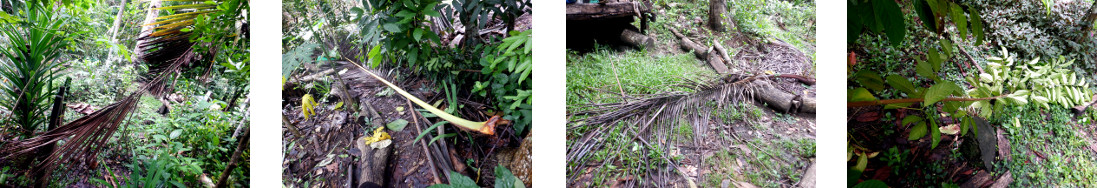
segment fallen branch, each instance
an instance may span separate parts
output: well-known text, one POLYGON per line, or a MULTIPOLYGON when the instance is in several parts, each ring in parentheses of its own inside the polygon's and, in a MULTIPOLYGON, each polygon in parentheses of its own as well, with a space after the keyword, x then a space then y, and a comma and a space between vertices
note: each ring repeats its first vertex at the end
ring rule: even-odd
MULTIPOLYGON (((924 102, 924 98, 906 98, 904 99, 892 99, 871 101, 849 102, 847 104, 847 108, 860 107, 882 105, 893 104, 924 102)), ((940 102, 958 101, 962 102, 969 101, 979 101, 996 99, 1007 96, 1002 94, 1001 96, 981 98, 971 98, 955 97, 951 97, 940 100, 940 102)))

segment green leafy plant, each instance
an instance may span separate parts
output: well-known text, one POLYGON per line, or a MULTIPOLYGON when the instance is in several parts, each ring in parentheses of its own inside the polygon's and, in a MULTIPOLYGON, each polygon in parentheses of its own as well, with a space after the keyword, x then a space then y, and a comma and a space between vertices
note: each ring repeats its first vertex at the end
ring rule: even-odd
MULTIPOLYGON (((494 185, 495 188, 525 188, 525 184, 513 175, 510 170, 500 165, 494 169, 495 178, 494 185)), ((449 184, 438 184, 430 186, 430 188, 479 188, 475 181, 468 177, 456 172, 452 172, 449 184)))
MULTIPOLYGON (((365 45, 373 46, 369 53, 368 63, 371 68, 377 68, 384 59, 393 59, 397 62, 406 62, 407 67, 414 67, 421 64, 440 60, 435 57, 436 52, 431 45, 442 45, 439 36, 426 25, 428 16, 437 17, 442 15, 435 9, 441 1, 433 0, 363 0, 362 4, 366 6, 362 8, 355 7, 350 10, 357 14, 357 19, 362 30, 361 34, 365 45)), ((430 71, 437 71, 446 69, 451 66, 432 66, 424 68, 430 71)))
POLYGON ((11 18, 19 20, 17 24, 0 24, 0 31, 8 41, 6 48, 0 51, 4 59, 3 64, 0 68, 0 76, 9 81, 0 88, 4 93, 2 105, 12 111, 13 122, 21 127, 23 138, 29 138, 46 120, 45 116, 55 87, 51 84, 57 77, 57 72, 63 69, 62 63, 54 60, 62 55, 62 51, 67 44, 65 36, 60 34, 60 29, 67 21, 52 12, 54 10, 53 3, 38 1, 28 1, 22 12, 22 18, 11 18))
MULTIPOLYGON (((884 34, 888 37, 888 41, 894 46, 898 46, 903 43, 908 32, 904 14, 896 1, 880 0, 852 0, 847 2, 847 41, 855 41, 866 31, 873 33, 884 34)), ((981 15, 977 10, 956 3, 951 0, 915 0, 913 4, 917 18, 921 19, 924 27, 938 34, 944 35, 946 21, 951 21, 956 27, 958 38, 966 40, 969 35, 969 28, 976 45, 981 45, 984 37, 984 27, 981 15)))
POLYGON ((505 114, 504 119, 512 120, 516 134, 520 135, 531 122, 532 113, 532 79, 530 79, 532 71, 532 29, 520 32, 512 31, 512 36, 502 40, 503 42, 492 52, 485 52, 484 57, 479 63, 483 66, 481 73, 490 77, 486 82, 476 81, 472 91, 485 98, 490 91, 498 108, 505 114))

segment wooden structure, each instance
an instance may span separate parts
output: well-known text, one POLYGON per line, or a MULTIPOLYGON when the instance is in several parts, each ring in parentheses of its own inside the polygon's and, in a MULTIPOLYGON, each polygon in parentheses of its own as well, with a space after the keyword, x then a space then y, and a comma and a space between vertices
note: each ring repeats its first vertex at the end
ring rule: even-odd
POLYGON ((566 5, 566 19, 570 21, 573 20, 599 20, 617 18, 631 17, 636 16, 641 18, 641 32, 647 29, 647 22, 653 18, 651 12, 652 6, 650 2, 644 1, 611 0, 606 2, 592 3, 572 3, 566 5))

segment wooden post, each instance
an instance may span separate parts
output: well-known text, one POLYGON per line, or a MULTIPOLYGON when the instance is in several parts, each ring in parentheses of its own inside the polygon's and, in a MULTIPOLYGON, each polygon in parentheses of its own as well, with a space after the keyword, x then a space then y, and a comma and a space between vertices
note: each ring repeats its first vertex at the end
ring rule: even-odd
MULTIPOLYGON (((61 87, 59 89, 54 99, 50 115, 48 121, 48 130, 52 130, 59 126, 61 123, 65 109, 64 100, 69 85, 71 81, 71 78, 66 78, 65 84, 61 87)), ((38 161, 42 161, 47 157, 53 154, 57 143, 49 144, 38 149, 38 156, 37 154, 38 161)), ((48 185, 51 172, 43 170, 40 170, 38 175, 37 184, 38 187, 47 187, 48 185)))

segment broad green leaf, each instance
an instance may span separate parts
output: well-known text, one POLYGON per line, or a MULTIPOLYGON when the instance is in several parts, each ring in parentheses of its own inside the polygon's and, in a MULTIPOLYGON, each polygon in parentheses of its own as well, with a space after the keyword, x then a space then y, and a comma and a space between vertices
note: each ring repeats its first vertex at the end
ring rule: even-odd
POLYGON ((398 32, 402 31, 399 26, 398 24, 394 23, 384 23, 383 26, 384 30, 391 32, 398 32))
POLYGON ((905 93, 909 96, 914 94, 915 87, 914 86, 907 78, 899 75, 891 75, 886 78, 887 82, 890 86, 899 90, 905 93))
POLYGON ((939 44, 942 48, 943 52, 942 56, 946 59, 952 57, 953 51, 953 42, 946 38, 942 38, 940 39, 939 40, 939 44))
POLYGON ((929 52, 927 54, 927 60, 930 64, 934 72, 939 72, 942 67, 942 63, 943 59, 935 48, 929 48, 929 52))
POLYGON ((368 56, 371 68, 378 68, 378 67, 382 61, 381 62, 380 55, 380 49, 381 45, 376 45, 369 51, 368 56))
POLYGON ((939 143, 941 139, 941 133, 939 129, 938 125, 935 119, 930 117, 929 121, 932 127, 930 127, 931 134, 932 140, 931 145, 931 149, 936 147, 939 143))
POLYGON ((848 102, 874 101, 878 100, 866 89, 864 88, 855 88, 853 89, 852 89, 847 92, 848 96, 848 102))
POLYGON ((169 139, 174 139, 178 138, 181 134, 183 130, 181 129, 177 129, 171 132, 169 137, 171 138, 169 139))
POLYGON ((408 123, 408 121, 403 119, 398 119, 394 121, 387 124, 386 127, 391 130, 397 132, 401 131, 404 127, 405 128, 408 123))
POLYGON ((910 116, 906 116, 902 121, 902 125, 905 126, 909 124, 921 122, 923 121, 923 118, 919 116, 913 115, 908 115, 910 116))
POLYGON ((950 15, 953 21, 956 25, 959 32, 959 37, 961 40, 965 40, 967 36, 967 18, 962 8, 958 4, 954 3, 950 3, 950 11, 951 9, 950 15))
POLYGON ((352 9, 351 7, 351 12, 354 13, 354 19, 357 19, 363 16, 364 14, 364 10, 362 8, 358 7, 353 7, 352 9))
POLYGON ((927 132, 927 126, 925 122, 926 121, 920 121, 912 128, 910 133, 908 137, 908 140, 917 140, 925 136, 927 132))
POLYGON ((984 28, 983 21, 980 14, 977 9, 973 8, 969 8, 971 20, 971 28, 973 33, 973 37, 976 39, 975 46, 979 46, 982 45, 985 36, 984 32, 984 28))
POLYGON ((889 41, 893 47, 898 47, 904 40, 906 33, 906 26, 904 21, 904 17, 901 10, 896 2, 891 0, 877 0, 872 2, 877 22, 883 25, 883 28, 888 37, 889 41))
POLYGON ((401 10, 401 11, 395 14, 395 16, 405 18, 405 19, 408 18, 413 17, 416 15, 415 12, 414 12, 407 10, 401 10))
POLYGON ((862 171, 862 172, 867 168, 867 164, 868 158, 867 154, 858 154, 859 156, 858 160, 857 165, 853 167, 853 170, 862 171))
POLYGON ((925 96, 923 106, 930 106, 939 101, 949 97, 954 93, 963 91, 960 87, 953 83, 948 81, 942 81, 930 87, 927 91, 925 96))
POLYGON ((847 1, 847 37, 847 43, 851 43, 857 40, 863 31, 864 25, 861 17, 865 17, 867 15, 860 15, 858 11, 860 10, 858 4, 857 6, 856 1, 847 1))
POLYGON ((855 76, 858 81, 865 87, 871 89, 875 91, 880 91, 884 89, 884 81, 875 71, 862 71, 858 72, 857 76, 855 76))
POLYGON ((931 13, 932 9, 926 0, 915 0, 914 4, 916 13, 918 14, 918 18, 922 21, 924 27, 931 31, 936 32, 937 31, 936 26, 936 20, 932 12, 931 13))
POLYGON ((937 80, 938 78, 935 71, 934 72, 931 64, 924 61, 919 61, 916 65, 916 73, 921 76, 931 80, 937 80))
POLYGON ((421 28, 415 28, 415 30, 413 32, 413 36, 416 41, 418 41, 422 38, 424 30, 421 28))

